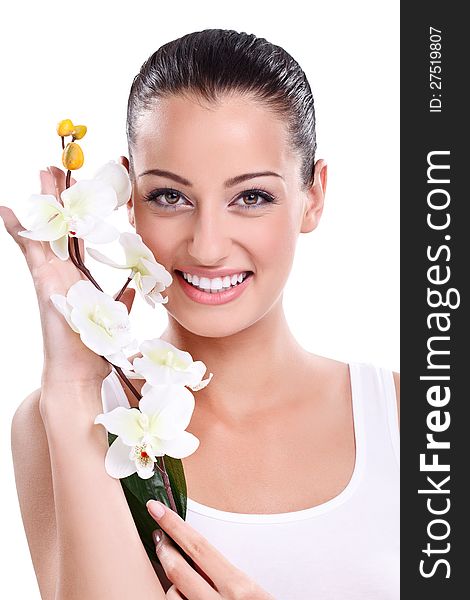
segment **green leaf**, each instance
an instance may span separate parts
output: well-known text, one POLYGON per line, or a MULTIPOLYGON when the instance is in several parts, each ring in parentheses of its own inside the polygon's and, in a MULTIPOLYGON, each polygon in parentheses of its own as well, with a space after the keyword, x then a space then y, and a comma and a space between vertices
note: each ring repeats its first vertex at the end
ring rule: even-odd
MULTIPOLYGON (((129 507, 141 540, 149 557, 153 561, 158 561, 155 551, 155 547, 152 537, 152 533, 158 526, 157 522, 150 516, 146 507, 147 501, 151 499, 159 500, 167 506, 170 506, 162 478, 159 471, 155 468, 155 473, 150 479, 142 479, 135 473, 120 480, 129 507)), ((165 455, 164 460, 175 502, 178 514, 185 520, 187 501, 187 491, 182 461, 165 455)), ((108 445, 112 444, 117 436, 108 432, 108 445)))
POLYGON ((163 459, 165 464, 165 466, 170 482, 178 514, 185 520, 187 508, 187 490, 182 461, 171 457, 166 454, 163 459))

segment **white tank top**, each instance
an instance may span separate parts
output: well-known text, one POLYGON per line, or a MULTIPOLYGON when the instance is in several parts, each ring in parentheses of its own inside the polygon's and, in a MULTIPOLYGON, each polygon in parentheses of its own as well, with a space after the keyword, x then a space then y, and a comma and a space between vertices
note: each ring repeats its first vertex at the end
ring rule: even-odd
MULTIPOLYGON (((188 497, 186 521, 203 535, 233 563, 278 600, 397 600, 399 596, 399 434, 395 389, 392 371, 369 364, 349 363, 350 371, 356 450, 355 466, 350 481, 340 494, 324 503, 304 510, 272 514, 245 514, 222 511, 199 503, 188 497)), ((102 382, 103 411, 108 411, 120 405, 130 407, 118 376, 114 371, 102 382)))

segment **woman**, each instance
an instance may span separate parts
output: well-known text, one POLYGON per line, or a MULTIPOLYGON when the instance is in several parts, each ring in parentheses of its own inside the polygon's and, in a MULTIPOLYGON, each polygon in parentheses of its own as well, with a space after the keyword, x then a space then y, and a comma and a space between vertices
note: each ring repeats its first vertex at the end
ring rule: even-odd
MULTIPOLYGON (((135 399, 123 389, 108 363, 86 348, 48 301, 51 293, 63 293, 82 276, 70 261, 61 262, 46 245, 17 235, 23 228, 9 208, 0 207, 5 226, 25 254, 37 291, 44 337, 43 384, 20 405, 13 420, 12 439, 16 478, 25 529, 43 598, 236 598, 321 599, 398 598, 398 553, 397 374, 366 364, 348 364, 313 354, 301 348, 290 331, 282 307, 283 290, 290 271, 299 234, 315 230, 322 214, 327 178, 326 162, 315 158, 315 114, 310 86, 300 66, 283 49, 253 35, 226 30, 204 30, 165 44, 144 63, 132 86, 128 104, 127 127, 130 158, 120 157, 130 174, 134 189, 127 205, 130 224, 175 279, 167 291, 168 326, 161 337, 204 363, 215 378, 197 394, 196 408, 188 430, 201 439, 198 451, 183 460, 188 487, 188 513, 186 523, 168 509, 160 516, 155 502, 148 507, 161 529, 167 532, 195 562, 190 566, 164 536, 155 549, 166 573, 154 572, 141 545, 119 483, 105 473, 103 463, 108 444, 103 429, 92 424, 96 415, 119 404, 135 406, 135 399), (204 291, 224 284, 234 289, 222 292, 204 291)), ((64 187, 64 173, 55 167, 41 176, 43 194, 64 187)), ((131 309, 133 292, 129 289, 123 299, 131 309)))

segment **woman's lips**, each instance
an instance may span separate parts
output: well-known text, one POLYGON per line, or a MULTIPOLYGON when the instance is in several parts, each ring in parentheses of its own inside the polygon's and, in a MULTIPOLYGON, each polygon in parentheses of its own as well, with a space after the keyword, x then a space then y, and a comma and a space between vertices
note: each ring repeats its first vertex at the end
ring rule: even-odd
POLYGON ((186 281, 180 271, 174 271, 177 275, 177 279, 188 297, 194 301, 199 303, 212 305, 223 304, 228 302, 240 296, 249 284, 252 278, 253 272, 249 273, 242 282, 233 287, 216 292, 205 292, 197 288, 186 281))

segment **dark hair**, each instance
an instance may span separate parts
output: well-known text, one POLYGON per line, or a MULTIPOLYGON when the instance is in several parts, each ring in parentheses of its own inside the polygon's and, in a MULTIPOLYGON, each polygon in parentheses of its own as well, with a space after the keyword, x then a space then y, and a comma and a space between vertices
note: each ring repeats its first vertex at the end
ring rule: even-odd
POLYGON ((128 101, 126 130, 128 139, 130 167, 133 171, 132 148, 136 141, 137 119, 142 113, 151 108, 155 98, 177 95, 191 94, 211 102, 216 102, 224 92, 237 92, 250 95, 260 100, 287 124, 293 148, 300 153, 302 160, 301 178, 304 185, 309 186, 313 181, 313 168, 315 159, 316 143, 314 102, 310 86, 305 74, 297 62, 282 48, 252 34, 223 29, 208 29, 191 33, 163 45, 146 60, 133 80, 128 101))

